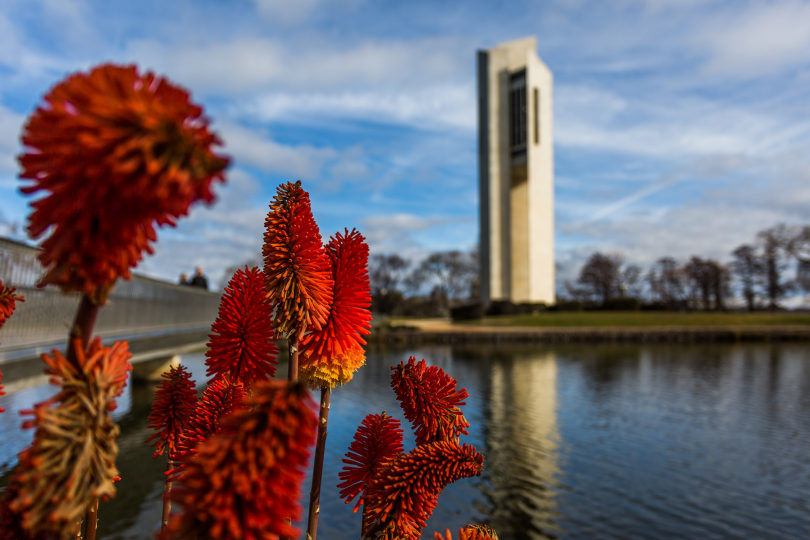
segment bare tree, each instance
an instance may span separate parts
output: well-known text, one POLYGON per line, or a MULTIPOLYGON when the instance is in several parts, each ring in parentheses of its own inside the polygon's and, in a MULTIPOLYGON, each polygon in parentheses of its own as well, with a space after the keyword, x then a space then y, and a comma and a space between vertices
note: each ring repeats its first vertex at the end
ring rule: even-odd
POLYGON ((620 271, 620 296, 627 297, 640 298, 642 291, 642 268, 638 265, 630 264, 620 271))
POLYGON ((688 296, 693 308, 721 310, 725 309, 725 299, 730 295, 729 280, 729 271, 717 261, 693 256, 683 269, 688 292, 688 296))
POLYGON ((615 254, 604 254, 597 252, 592 254, 581 269, 577 282, 603 303, 621 294, 621 268, 623 261, 622 256, 615 254))
POLYGON ((780 224, 762 231, 757 234, 757 239, 761 252, 762 267, 761 268, 769 310, 778 309, 778 302, 791 289, 791 284, 783 281, 782 276, 787 267, 790 254, 790 248, 794 241, 790 229, 783 224, 780 224))
POLYGON ((406 270, 410 266, 410 262, 395 254, 388 255, 376 254, 371 257, 369 274, 372 294, 376 311, 383 314, 392 314, 397 308, 403 297, 401 285, 405 277, 406 270))
POLYGON ((676 259, 669 257, 662 257, 656 261, 648 273, 648 279, 653 298, 658 300, 672 309, 679 307, 684 300, 685 292, 683 271, 678 265, 676 259))
POLYGON ((478 268, 473 257, 469 254, 454 250, 450 251, 433 253, 423 260, 408 279, 409 285, 413 287, 432 283, 431 298, 438 302, 445 313, 452 304, 457 304, 468 296, 478 273, 478 268))
POLYGON ((730 265, 739 282, 743 297, 745 300, 748 311, 753 311, 756 305, 757 291, 759 287, 762 273, 762 261, 757 253, 755 248, 750 245, 744 244, 737 247, 732 253, 734 259, 730 265))
POLYGON ((807 293, 810 293, 810 226, 805 226, 795 230, 795 231, 789 246, 789 250, 791 254, 797 261, 796 277, 796 285, 807 293))

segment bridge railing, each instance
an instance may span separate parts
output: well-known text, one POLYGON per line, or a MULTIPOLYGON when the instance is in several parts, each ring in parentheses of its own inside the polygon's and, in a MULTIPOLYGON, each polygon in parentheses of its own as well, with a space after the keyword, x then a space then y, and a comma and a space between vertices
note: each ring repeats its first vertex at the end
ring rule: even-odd
MULTIPOLYGON (((52 285, 38 290, 36 283, 45 271, 37 259, 38 249, 7 238, 0 238, 0 277, 5 285, 17 287, 17 292, 25 296, 25 302, 17 304, 17 310, 0 331, 0 364, 33 356, 50 349, 63 347, 80 299, 80 294, 65 295, 52 285)), ((221 295, 195 287, 177 285, 141 276, 135 275, 128 281, 119 280, 111 292, 106 305, 100 310, 93 334, 106 338, 132 339, 142 336, 188 332, 210 328, 217 315, 221 295)))

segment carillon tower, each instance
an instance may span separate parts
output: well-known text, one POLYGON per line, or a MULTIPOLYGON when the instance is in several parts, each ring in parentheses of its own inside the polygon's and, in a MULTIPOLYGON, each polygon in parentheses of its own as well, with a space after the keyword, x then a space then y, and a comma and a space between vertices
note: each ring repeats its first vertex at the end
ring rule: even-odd
POLYGON ((496 300, 553 304, 555 299, 554 225, 553 202, 554 189, 552 111, 553 74, 536 54, 536 38, 530 37, 502 44, 493 49, 478 51, 477 63, 478 83, 481 293, 484 304, 496 300))

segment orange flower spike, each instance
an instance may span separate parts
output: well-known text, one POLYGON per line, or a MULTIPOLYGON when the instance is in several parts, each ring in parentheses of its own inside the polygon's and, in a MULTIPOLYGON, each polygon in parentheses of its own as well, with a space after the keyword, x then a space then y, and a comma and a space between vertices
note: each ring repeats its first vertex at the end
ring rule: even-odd
POLYGON ((151 445, 156 447, 153 459, 163 454, 164 450, 168 449, 170 457, 176 453, 179 442, 188 426, 190 417, 194 411, 197 401, 196 386, 185 366, 172 366, 168 372, 162 374, 163 379, 156 389, 147 427, 158 431, 146 438, 146 442, 158 439, 151 445))
POLYGON ((176 455, 169 457, 174 460, 178 460, 182 456, 195 451, 196 445, 221 431, 221 419, 232 412, 245 409, 244 401, 247 396, 247 391, 241 385, 233 383, 226 378, 217 378, 206 387, 201 398, 197 403, 194 412, 191 416, 187 427, 180 439, 176 455))
POLYGON ((172 517, 163 537, 178 540, 205 538, 211 540, 239 539, 248 540, 264 540, 277 536, 298 537, 298 531, 292 527, 287 518, 297 521, 302 511, 298 499, 317 425, 316 405, 301 382, 287 384, 273 381, 257 383, 253 396, 246 401, 247 410, 235 412, 222 420, 222 431, 199 445, 193 458, 184 458, 185 472, 173 497, 183 508, 183 513, 172 517))
POLYGON ((6 321, 12 314, 15 310, 17 301, 21 302, 25 301, 23 295, 16 294, 16 287, 5 287, 1 279, 0 281, 0 329, 4 325, 6 321))
POLYGON ((463 400, 469 395, 466 389, 456 391, 457 381, 436 366, 427 366, 425 360, 416 363, 414 357, 410 357, 407 364, 403 362, 391 368, 393 371, 391 384, 401 404, 404 414, 414 427, 417 445, 421 445, 452 438, 458 439, 461 434, 468 434, 466 428, 470 426, 459 407, 466 404, 463 400))
POLYGON ((94 497, 105 501, 117 493, 113 483, 118 477, 115 461, 118 451, 115 439, 120 431, 106 412, 115 408, 115 398, 121 394, 131 367, 128 360, 131 356, 125 341, 105 348, 97 337, 85 352, 78 354, 78 367, 69 362, 56 350, 52 356, 43 355, 53 382, 61 386, 62 390, 49 400, 35 405, 33 411, 22 411, 34 417, 24 422, 23 427, 36 429, 32 445, 19 455, 19 465, 11 476, 4 500, 0 504, 5 514, 0 523, 0 538, 19 538, 18 528, 23 528, 32 538, 47 532, 46 537, 65 537, 75 533, 75 524, 84 514, 87 506, 94 497))
POLYGON ((364 503, 370 482, 398 456, 403 451, 403 430, 399 428, 401 422, 388 416, 383 411, 382 415, 367 415, 358 428, 343 462, 345 464, 339 476, 343 482, 337 486, 340 490, 340 497, 348 504, 356 495, 361 494, 352 512, 357 512, 360 506, 364 503))
POLYGON ((342 385, 351 380, 355 371, 365 363, 365 354, 361 346, 366 343, 361 336, 370 332, 371 315, 370 310, 371 298, 368 271, 368 247, 360 233, 354 230, 338 233, 330 239, 326 249, 332 263, 332 274, 334 281, 334 296, 328 320, 321 329, 304 336, 300 344, 299 376, 315 388, 332 388, 338 384, 342 385))
POLYGON ((280 185, 272 203, 265 223, 266 227, 263 250, 266 297, 276 312, 275 326, 277 334, 290 336, 294 333, 300 337, 309 329, 320 330, 327 320, 332 301, 333 283, 330 260, 322 244, 319 230, 312 215, 308 193, 302 189, 300 181, 280 185))
POLYGON ((263 287, 264 277, 262 271, 255 267, 250 270, 246 266, 244 271, 238 269, 229 282, 221 301, 218 317, 212 326, 212 331, 206 355, 207 376, 227 377, 248 389, 254 381, 267 380, 274 376, 276 360, 279 351, 274 341, 274 331, 272 325, 272 309, 266 301, 263 287))
POLYGON ((484 457, 473 446, 465 444, 460 446, 456 440, 445 440, 418 447, 407 454, 403 454, 387 467, 370 485, 365 508, 369 526, 375 522, 390 522, 394 530, 404 539, 415 540, 420 537, 421 531, 436 505, 439 495, 446 486, 458 479, 481 475, 483 468, 484 457))
POLYGON ((140 74, 135 66, 104 64, 86 73, 73 74, 51 89, 25 125, 22 140, 27 152, 18 157, 22 168, 21 177, 33 183, 21 189, 24 194, 44 194, 33 203, 27 229, 32 238, 39 238, 48 231, 53 231, 43 242, 39 260, 48 270, 38 285, 57 284, 64 292, 81 291, 101 305, 107 292, 117 277, 130 278, 130 270, 140 261, 144 252, 152 253, 151 243, 156 240, 155 226, 175 225, 177 218, 187 214, 191 204, 197 201, 213 202, 212 181, 223 181, 228 159, 213 153, 210 148, 222 142, 208 130, 208 120, 202 116, 202 109, 190 102, 186 91, 151 73, 140 74))

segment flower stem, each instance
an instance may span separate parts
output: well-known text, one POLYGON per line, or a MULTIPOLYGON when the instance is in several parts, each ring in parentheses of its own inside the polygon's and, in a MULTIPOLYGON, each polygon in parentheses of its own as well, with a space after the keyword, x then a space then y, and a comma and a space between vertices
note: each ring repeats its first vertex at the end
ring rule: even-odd
MULTIPOLYGON (((299 356, 298 347, 298 337, 294 329, 288 339, 289 351, 288 374, 288 381, 297 381, 298 377, 298 360, 299 356)), ((280 536, 278 540, 291 540, 284 536, 280 536)), ((291 518, 286 518, 289 524, 291 524, 291 518)))
MULTIPOLYGON (((88 295, 84 294, 81 299, 74 321, 69 333, 67 356, 68 361, 77 367, 78 357, 78 353, 76 349, 76 339, 80 340, 81 349, 86 351, 99 310, 99 305, 94 302, 88 295)), ((92 499, 90 504, 87 509, 85 519, 85 540, 95 540, 97 520, 97 499, 92 499)), ((80 539, 81 524, 79 522, 77 535, 80 539)))
POLYGON ((97 316, 100 306, 95 303, 85 294, 82 297, 72 326, 70 330, 67 355, 67 359, 75 365, 77 361, 77 353, 74 346, 74 339, 80 339, 82 348, 86 350, 97 316))
MULTIPOLYGON (((171 509, 171 497, 172 481, 168 479, 165 484, 163 499, 163 509, 161 530, 164 530, 168 523, 171 509)), ((167 466, 167 471, 173 470, 174 466, 174 462, 169 458, 167 466)))
POLYGON ((96 540, 96 534, 98 515, 98 501, 94 496, 87 508, 86 517, 85 516, 86 525, 85 540, 96 540))
POLYGON ((293 334, 288 338, 289 344, 289 362, 288 381, 297 381, 298 377, 298 360, 299 356, 298 347, 298 338, 297 334, 293 334))
POLYGON ((307 532, 307 540, 316 540, 317 529, 319 514, 319 504, 327 431, 328 416, 330 405, 330 400, 331 388, 322 388, 321 394, 318 429, 317 433, 312 482, 310 498, 307 532))

